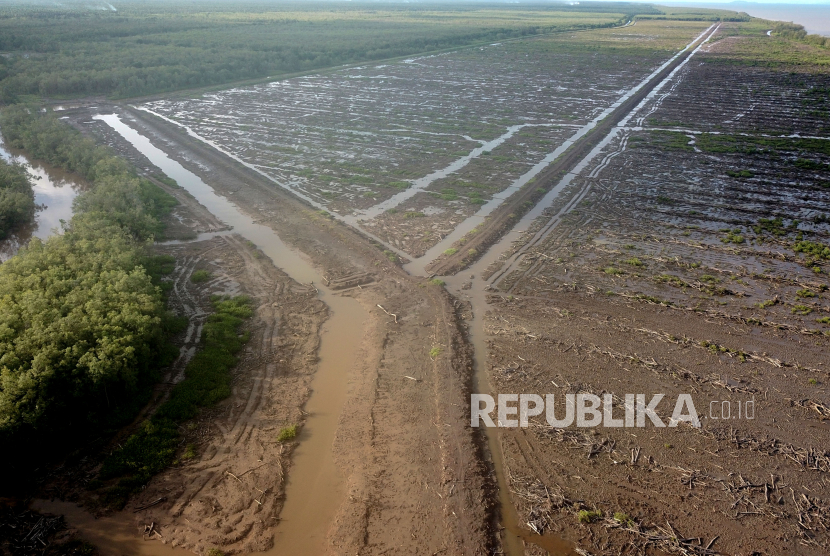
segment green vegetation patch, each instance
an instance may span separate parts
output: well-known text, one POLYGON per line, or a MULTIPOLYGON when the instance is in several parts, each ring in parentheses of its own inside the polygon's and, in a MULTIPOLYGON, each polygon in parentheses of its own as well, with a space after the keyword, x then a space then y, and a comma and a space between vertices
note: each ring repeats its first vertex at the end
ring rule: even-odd
POLYGON ((191 281, 194 283, 203 283, 209 281, 212 277, 211 273, 206 270, 201 269, 194 271, 191 275, 191 281))
POLYGON ((622 6, 612 4, 539 6, 458 6, 356 5, 301 3, 274 5, 250 2, 222 3, 188 3, 175 1, 119 4, 117 11, 93 9, 75 4, 3 5, 0 17, 0 101, 11 103, 26 95, 65 97, 104 95, 123 98, 315 70, 345 64, 377 60, 568 29, 608 27, 622 23, 622 11, 658 13, 654 8, 643 4, 622 6))
POLYGON ((160 219, 176 201, 148 180, 139 179, 128 163, 99 147, 53 115, 19 107, 7 107, 0 114, 0 124, 10 142, 53 164, 80 174, 92 184, 76 198, 73 218, 65 225, 64 233, 42 241, 35 238, 0 268, 0 441, 12 456, 2 463, 19 469, 36 468, 28 463, 50 458, 84 436, 84 431, 96 431, 99 437, 128 422, 149 398, 152 385, 158 378, 158 369, 172 362, 178 352, 166 340, 185 324, 165 310, 163 274, 173 271, 173 258, 152 256, 146 250, 147 240, 164 230, 160 219))
POLYGON ((794 245, 793 250, 797 253, 803 253, 813 260, 830 260, 830 247, 818 242, 804 241, 799 241, 794 245))
POLYGON ((184 380, 174 387, 168 400, 163 404, 152 418, 148 420, 116 450, 105 459, 99 474, 99 480, 119 479, 116 485, 109 488, 104 492, 104 501, 115 507, 123 507, 129 495, 143 487, 151 477, 173 463, 180 437, 178 423, 196 416, 201 408, 210 406, 230 395, 231 369, 236 363, 235 355, 249 338, 248 333, 240 334, 240 328, 244 320, 253 314, 250 301, 245 295, 232 298, 214 296, 211 301, 215 311, 208 319, 203 328, 200 349, 186 367, 184 380))
POLYGON ((792 153, 796 155, 802 154, 822 154, 830 156, 830 142, 825 140, 806 138, 772 137, 740 135, 702 133, 696 138, 696 146, 704 152, 750 154, 761 154, 792 153))
POLYGON ((588 524, 597 521, 603 517, 602 510, 580 510, 577 514, 577 518, 580 523, 588 524))
POLYGON ((789 224, 785 226, 783 218, 779 217, 768 219, 763 218, 759 219, 758 223, 751 228, 756 234, 760 236, 765 234, 769 234, 778 237, 782 237, 797 230, 798 224, 798 220, 792 220, 789 224))
POLYGON ((693 151, 694 147, 688 143, 691 141, 687 135, 681 132, 657 130, 650 131, 649 144, 665 149, 674 150, 693 151))
POLYGON ((298 435, 298 430, 296 425, 291 425, 282 428, 279 432, 277 439, 278 442, 287 442, 293 440, 298 435))
POLYGON ((21 225, 32 221, 34 217, 35 207, 33 188, 24 168, 20 165, 7 163, 0 158, 0 239, 6 238, 9 233, 21 225))

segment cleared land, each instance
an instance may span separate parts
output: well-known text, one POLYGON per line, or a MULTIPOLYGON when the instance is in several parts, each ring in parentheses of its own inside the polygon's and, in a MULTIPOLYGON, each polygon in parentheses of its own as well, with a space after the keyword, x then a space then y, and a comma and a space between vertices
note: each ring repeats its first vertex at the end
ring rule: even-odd
POLYGON ((711 24, 702 22, 644 21, 630 27, 554 35, 527 40, 503 42, 450 53, 290 79, 257 86, 201 95, 191 99, 159 100, 142 106, 170 119, 265 174, 277 184, 331 211, 351 219, 364 229, 413 258, 420 255, 554 151, 711 24))
MULTIPOLYGON (((405 274, 394 251, 418 258, 484 205, 495 201, 543 160, 709 27, 711 22, 639 19, 633 26, 531 38, 181 98, 157 99, 135 109, 101 104, 66 112, 73 124, 115 148, 149 176, 159 169, 92 115, 111 111, 311 260, 337 295, 354 297, 370 314, 333 445, 335 463, 345 474, 346 491, 325 541, 332 554, 486 554, 503 550, 494 470, 482 433, 468 428, 474 345, 486 346, 477 356, 492 393, 610 394, 618 403, 627 394, 691 394, 704 426, 664 429, 552 428, 536 417, 528 428, 499 431, 508 495, 517 512, 527 555, 563 540, 580 554, 825 554, 830 546, 830 437, 828 273, 830 269, 828 78, 826 50, 767 35, 764 24, 722 24, 705 46, 619 127, 600 127, 601 149, 568 152, 583 162, 529 231, 490 246, 537 198, 503 221, 486 220, 465 241, 493 232, 474 255, 450 258, 468 247, 461 241, 437 265, 466 271, 448 279, 454 299, 434 281, 405 274), (737 411, 753 401, 752 420, 737 411)), ((173 301, 190 317, 193 328, 182 341, 185 360, 210 292, 229 291, 252 295, 257 311, 231 398, 185 427, 191 455, 158 476, 126 508, 137 511, 137 532, 151 522, 165 542, 200 551, 216 546, 233 553, 269 547, 283 503, 295 443, 275 443, 274 434, 287 423, 302 423, 325 308, 309 286, 290 279, 231 233, 213 239, 159 248, 178 257, 173 301), (195 270, 210 273, 200 285, 190 279, 195 270)), ((100 459, 81 452, 44 491, 97 507, 86 487, 100 459)), ((167 189, 182 202, 172 215, 171 238, 225 227, 180 189, 167 189)), ((560 176, 541 173, 525 190, 542 194, 558 186, 560 176)), ((672 408, 666 401, 656 412, 667 422, 672 408)))
POLYGON ((610 394, 620 401, 626 393, 667 394, 661 416, 667 421, 679 393, 691 393, 702 419, 701 429, 552 429, 542 422, 502 435, 502 444, 520 517, 539 531, 555 531, 591 550, 659 550, 687 554, 729 553, 824 554, 829 547, 827 514, 830 497, 828 425, 828 289, 826 248, 830 235, 824 211, 830 202, 828 132, 826 54, 811 47, 764 36, 761 29, 727 27, 629 122, 574 180, 556 204, 486 274, 497 293, 491 293, 484 325, 490 344, 488 366, 495 390, 507 392, 610 394), (578 511, 601 511, 592 524, 578 522, 578 511), (738 405, 754 400, 754 415, 738 415, 738 405))

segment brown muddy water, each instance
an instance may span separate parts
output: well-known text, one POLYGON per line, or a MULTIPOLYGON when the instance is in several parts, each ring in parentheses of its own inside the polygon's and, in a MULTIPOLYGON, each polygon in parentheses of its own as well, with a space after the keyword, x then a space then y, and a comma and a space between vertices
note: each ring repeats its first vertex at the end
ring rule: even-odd
MULTIPOLYGON (((167 175, 175 180, 211 212, 243 237, 257 245, 277 266, 299 283, 314 284, 331 313, 322 330, 318 369, 312 383, 312 394, 305 407, 308 417, 298 437, 299 444, 292 457, 292 467, 286 485, 286 501, 275 531, 275 546, 266 554, 301 554, 310 556, 324 553, 328 528, 345 495, 344 478, 334 464, 332 446, 340 415, 347 395, 349 378, 363 334, 367 313, 355 299, 336 295, 325 287, 321 276, 302 255, 288 247, 270 227, 254 223, 252 218, 227 199, 219 195, 198 177, 170 158, 143 136, 122 122, 117 114, 95 116, 112 127, 167 175)), ((99 546, 105 554, 144 555, 190 554, 191 552, 162 545, 157 541, 143 541, 131 515, 123 512, 98 520, 82 509, 70 503, 38 501, 32 507, 40 510, 64 514, 68 523, 79 530, 80 536, 99 546)))
POLYGON ((45 239, 60 229, 61 221, 69 221, 72 216, 72 203, 82 187, 74 178, 62 170, 46 166, 32 161, 20 151, 6 147, 0 135, 0 158, 6 161, 23 165, 26 169, 33 186, 37 208, 35 218, 33 223, 18 230, 0 242, 0 262, 7 260, 16 254, 20 247, 25 246, 33 236, 45 239))

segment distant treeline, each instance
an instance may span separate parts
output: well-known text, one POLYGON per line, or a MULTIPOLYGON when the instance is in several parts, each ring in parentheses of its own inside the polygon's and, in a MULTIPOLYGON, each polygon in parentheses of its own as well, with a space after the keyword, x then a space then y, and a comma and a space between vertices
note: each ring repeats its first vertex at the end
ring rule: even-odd
POLYGON ((639 13, 660 14, 654 7, 645 4, 594 2, 573 6, 562 4, 515 7, 461 4, 447 7, 436 5, 409 6, 379 5, 243 3, 168 3, 126 4, 116 12, 87 9, 80 4, 55 6, 15 6, 0 9, 0 79, 0 102, 13 103, 28 95, 59 97, 102 95, 124 98, 219 84, 406 55, 559 30, 613 26, 639 13))
POLYGON ((0 239, 6 238, 10 232, 21 225, 32 221, 35 210, 33 187, 24 168, 17 164, 12 164, 0 159, 0 239))
POLYGON ((808 34, 802 25, 785 22, 781 22, 776 24, 772 31, 774 35, 792 39, 822 47, 830 47, 830 38, 815 34, 808 34))
POLYGON ((60 167, 79 173, 93 185, 75 199, 75 214, 62 233, 43 241, 35 238, 14 257, 0 266, 0 442, 4 447, 4 466, 18 466, 42 454, 41 449, 73 438, 75 431, 105 429, 132 417, 147 399, 149 388, 157 379, 157 369, 171 361, 176 352, 165 340, 178 321, 166 311, 160 281, 162 273, 172 271, 172 258, 150 256, 144 245, 163 228, 160 220, 177 201, 151 183, 137 176, 129 165, 50 114, 15 106, 2 110, 0 124, 8 143, 60 167))

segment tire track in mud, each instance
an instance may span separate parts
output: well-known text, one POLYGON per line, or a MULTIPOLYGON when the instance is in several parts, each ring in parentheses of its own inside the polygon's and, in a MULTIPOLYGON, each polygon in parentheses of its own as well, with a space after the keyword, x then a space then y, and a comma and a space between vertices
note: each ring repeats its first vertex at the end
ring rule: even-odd
MULTIPOLYGON (((223 467, 203 469, 213 476, 204 482, 194 473, 192 485, 179 484, 177 493, 191 499, 168 530, 168 537, 199 548, 214 545, 242 552, 265 549, 276 532, 275 550, 286 552, 281 538, 293 518, 293 528, 308 537, 310 529, 333 526, 322 554, 336 543, 370 554, 408 546, 412 553, 429 554, 449 549, 469 555, 482 554, 489 544, 485 471, 480 468, 462 470, 456 466, 469 464, 469 457, 459 455, 476 453, 475 443, 466 425, 467 389, 464 383, 467 373, 460 335, 445 328, 427 328, 427 322, 455 320, 441 290, 409 277, 355 231, 304 209, 298 202, 258 180, 246 189, 247 195, 234 197, 255 222, 298 242, 315 263, 324 269, 332 284, 370 273, 384 278, 366 287, 338 290, 337 296, 359 297, 364 308, 371 309, 374 332, 365 332, 354 380, 373 384, 371 397, 363 396, 362 386, 349 384, 349 401, 354 407, 342 411, 333 453, 338 467, 346 476, 347 495, 332 524, 317 511, 308 519, 288 508, 292 498, 290 482, 287 497, 268 507, 241 508, 225 502, 242 503, 226 494, 231 487, 243 488, 223 467), (429 347, 437 343, 446 347, 446 356, 430 358, 429 347), (364 430, 362 417, 367 410, 373 414, 371 436, 364 430), (377 309, 377 303, 398 316, 396 323, 377 309), (402 370, 421 379, 414 383, 400 374, 402 370), (277 201, 279 210, 277 219, 269 212, 277 201), (260 510, 252 517, 241 513, 260 510), (284 524, 274 529, 278 517, 284 524), (353 411, 360 417, 346 417, 353 411), (194 522, 202 523, 196 532, 194 522)), ((211 185, 221 196, 223 184, 234 192, 241 190, 238 178, 227 179, 225 160, 218 164, 216 153, 208 153, 211 185)), ((265 431, 263 418, 256 431, 237 429, 242 450, 261 442, 267 451, 276 431, 265 431)), ((315 479, 304 478, 301 450, 309 451, 315 434, 312 429, 310 440, 301 438, 289 478, 297 484, 315 485, 315 479)), ((260 474, 255 470, 243 476, 235 467, 229 471, 244 481, 252 494, 265 489, 264 507, 273 494, 262 483, 248 484, 260 474)), ((312 362, 295 353, 296 369, 303 368, 306 389, 314 373, 312 362)), ((280 361, 271 399, 285 394, 280 361)), ((301 402, 289 403, 299 414, 281 423, 302 422, 301 402)), ((221 415, 205 417, 231 430, 234 424, 221 415)), ((242 473, 259 465, 262 458, 248 457, 249 466, 239 466, 242 473)), ((225 412, 240 411, 244 401, 228 402, 225 412)), ((160 480, 154 483, 158 495, 170 488, 160 480)), ((279 334, 284 344, 292 336, 283 325, 279 334)), ((157 506, 161 520, 168 519, 164 505, 157 506)), ((234 220, 238 231, 252 224, 234 220)), ((217 455, 212 451, 203 456, 207 462, 217 455)), ((352 312, 352 304, 336 306, 352 312)), ((262 244, 262 251, 272 255, 268 245, 262 244)), ((340 498, 327 492, 328 501, 340 498)), ((318 553, 309 549, 294 553, 318 553)), ((195 172, 204 176, 201 165, 195 172)), ((227 451, 227 441, 219 447, 227 451)))
MULTIPOLYGON (((471 282, 464 283, 459 275, 448 277, 447 282, 456 296, 472 288, 469 298, 476 317, 469 334, 474 345, 486 346, 482 315, 488 310, 483 292, 518 269, 521 276, 529 274, 535 265, 521 269, 523 259, 530 249, 548 239, 565 216, 572 212, 588 194, 604 168, 627 147, 629 132, 625 127, 628 121, 647 105, 665 84, 671 81, 679 70, 720 28, 713 24, 690 44, 685 55, 679 55, 638 92, 623 103, 593 130, 584 136, 546 171, 541 180, 562 176, 537 205, 515 225, 510 226, 507 211, 515 211, 520 204, 536 196, 536 191, 525 191, 500 207, 488 225, 491 236, 485 240, 487 233, 478 235, 464 246, 475 248, 488 247, 472 268, 471 282), (509 252, 515 240, 517 228, 526 231, 548 206, 557 201, 563 205, 553 216, 547 217, 539 230, 503 262, 498 259, 501 254, 509 252), (619 141, 617 148, 604 156, 590 172, 583 184, 566 199, 560 198, 571 182, 618 137, 619 141), (492 237, 507 229, 508 233, 499 240, 492 237), (491 269, 498 263, 496 270, 491 269)), ((526 547, 564 553, 574 553, 567 542, 555 535, 539 535, 526 530, 518 523, 514 503, 508 494, 501 499, 501 513, 505 530, 502 546, 510 556, 521 555, 526 547)), ((487 430, 491 455, 502 475, 505 464, 501 455, 505 448, 502 443, 508 441, 496 431, 487 430)), ((437 274, 457 272, 462 266, 460 254, 435 263, 430 270, 437 274)), ((480 354, 482 361, 477 372, 485 375, 479 381, 480 387, 492 391, 487 385, 489 378, 486 371, 485 354, 480 354)), ((505 476, 498 476, 501 489, 512 488, 505 476)), ((613 186, 604 189, 603 198, 610 196, 614 190, 613 186)))
MULTIPOLYGON (((474 250, 483 253, 493 250, 504 251, 504 235, 526 223, 527 216, 515 223, 515 215, 527 212, 529 206, 548 204, 558 196, 562 188, 598 154, 643 106, 653 99, 663 86, 672 80, 677 73, 694 55, 704 45, 719 31, 720 25, 714 23, 671 60, 648 81, 622 102, 598 124, 578 139, 537 178, 537 182, 550 182, 556 179, 556 184, 542 196, 536 188, 526 188, 513 196, 493 212, 484 229, 465 243, 463 249, 445 258, 440 258, 426 265, 427 270, 430 274, 447 276, 459 272, 469 264, 467 252, 474 250)), ((535 216, 535 210, 528 213, 535 216)))
MULTIPOLYGON (((610 129, 584 157, 574 162, 572 168, 551 191, 554 192, 568 186, 617 136, 621 136, 618 147, 604 157, 598 165, 591 170, 585 180, 581 189, 574 193, 570 201, 554 215, 548 219, 530 240, 508 257, 500 269, 492 273, 488 280, 491 285, 495 285, 518 268, 524 255, 531 249, 545 241, 566 215, 573 211, 592 189, 595 180, 612 159, 622 153, 627 146, 629 132, 627 128, 628 121, 632 119, 648 105, 652 104, 652 109, 641 118, 645 118, 658 107, 663 101, 679 85, 680 79, 675 80, 675 76, 698 51, 713 38, 721 26, 717 25, 710 32, 704 33, 705 37, 685 57, 679 58, 677 64, 666 68, 657 79, 644 89, 634 105, 616 117, 610 129), (668 83, 672 83, 672 88, 664 94, 658 96, 659 91, 668 83)), ((533 211, 518 223, 516 227, 527 226, 533 211)), ((505 250, 505 240, 493 247, 494 251, 505 250)), ((521 274, 527 275, 534 265, 521 274)))
POLYGON ((192 461, 159 476, 129 506, 139 507, 163 496, 168 500, 163 504, 137 513, 138 518, 148 522, 165 523, 164 534, 177 539, 179 545, 199 552, 214 546, 241 552, 261 551, 269 547, 256 530, 275 526, 273 519, 282 507, 288 459, 293 446, 275 442, 279 425, 302 421, 301 405, 307 396, 313 369, 307 362, 315 360, 319 342, 317 331, 328 311, 314 289, 297 284, 236 236, 225 235, 210 241, 163 247, 183 261, 173 278, 174 288, 171 297, 189 313, 188 345, 194 350, 200 339, 201 326, 208 315, 210 292, 242 291, 254 300, 255 316, 249 331, 252 336, 235 367, 231 398, 219 407, 207 410, 184 430, 185 442, 194 444, 199 455, 192 461), (188 278, 197 266, 209 268, 217 277, 200 287, 193 285, 188 278), (274 393, 283 394, 288 403, 276 403, 284 398, 274 393), (261 428, 262 423, 271 423, 271 428, 261 428))
MULTIPOLYGON (((529 242, 519 249, 505 261, 505 265, 489 278, 490 284, 495 286, 521 266, 525 255, 533 248, 547 241, 552 234, 562 222, 564 218, 573 212, 594 188, 595 180, 612 159, 623 153, 626 149, 629 135, 624 132, 619 145, 615 150, 607 154, 603 159, 588 175, 584 185, 562 209, 548 220, 529 242)), ((538 268, 539 264, 532 264, 529 268, 522 272, 523 276, 531 275, 534 269, 538 268)), ((590 222, 591 216, 587 215, 580 220, 583 227, 590 222)), ((611 190, 606 189, 600 197, 604 200, 609 196, 611 190)))

